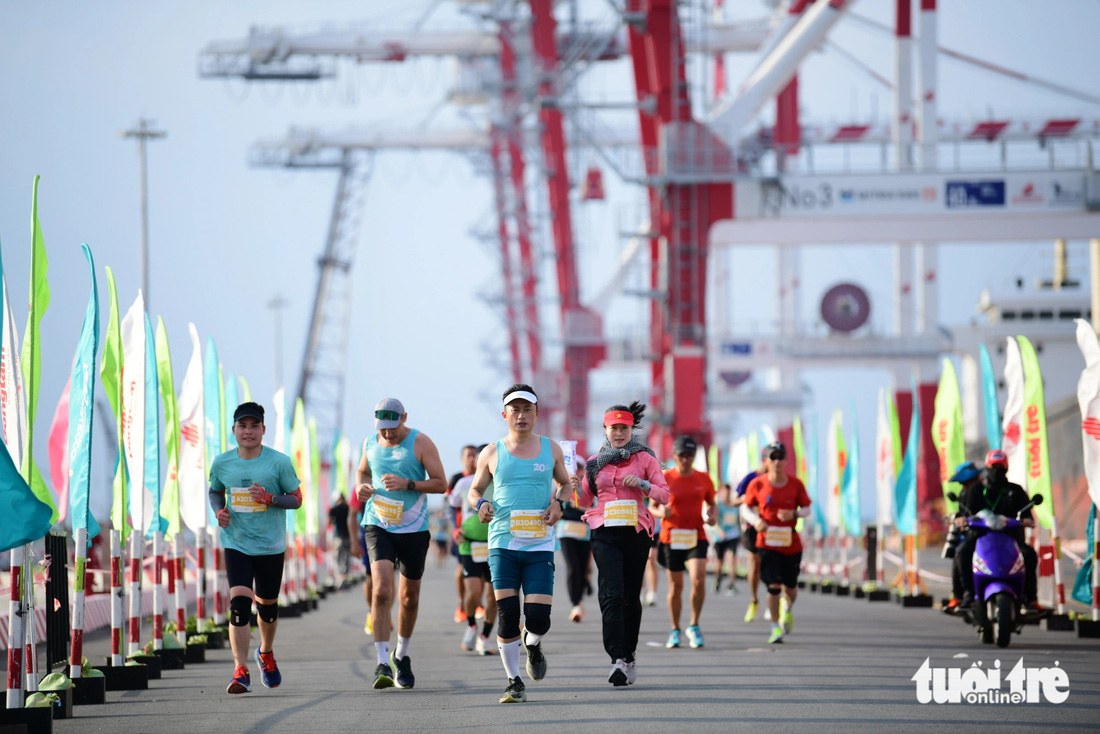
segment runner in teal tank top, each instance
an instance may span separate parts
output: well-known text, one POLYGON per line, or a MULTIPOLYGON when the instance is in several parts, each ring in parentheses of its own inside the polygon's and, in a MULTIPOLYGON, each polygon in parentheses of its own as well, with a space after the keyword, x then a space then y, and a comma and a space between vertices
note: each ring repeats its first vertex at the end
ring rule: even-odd
POLYGON ((374 688, 412 688, 415 682, 408 650, 418 612, 420 586, 430 542, 426 494, 445 492, 446 476, 436 447, 427 435, 406 426, 407 414, 400 400, 386 397, 375 408, 376 433, 365 440, 357 475, 356 497, 364 506, 364 535, 371 569, 373 630, 377 660, 374 688), (391 610, 394 594, 394 568, 399 562, 403 578, 400 587, 397 647, 390 656, 391 610))
POLYGON ((576 478, 569 475, 560 444, 534 433, 538 415, 537 395, 529 385, 516 384, 504 392, 502 416, 508 424, 509 434, 480 453, 474 479, 468 494, 468 501, 477 511, 481 521, 489 523, 489 561, 498 608, 498 647, 509 683, 499 703, 526 702, 525 685, 519 674, 519 649, 522 641, 527 653, 526 671, 533 680, 542 680, 548 666, 540 643, 549 630, 553 588, 555 534, 552 528, 562 516, 563 498, 568 498, 576 487, 576 478), (520 640, 520 589, 524 593, 525 638, 520 640), (491 502, 482 495, 491 482, 494 486, 491 502))

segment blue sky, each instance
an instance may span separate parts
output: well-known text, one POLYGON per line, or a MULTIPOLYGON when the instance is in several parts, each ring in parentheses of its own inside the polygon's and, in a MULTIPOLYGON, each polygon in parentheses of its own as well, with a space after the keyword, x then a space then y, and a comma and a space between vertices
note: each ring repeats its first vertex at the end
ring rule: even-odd
MULTIPOLYGON (((93 247, 105 298, 104 265, 115 269, 123 310, 135 296, 140 276, 137 153, 119 134, 142 115, 154 118, 170 137, 150 145, 151 312, 166 319, 178 382, 189 358, 187 322, 216 341, 224 369, 248 377, 257 400, 270 402, 274 381, 273 315, 264 305, 278 293, 290 302, 283 319, 287 383, 295 383, 316 279, 315 261, 323 244, 335 187, 335 174, 255 170, 246 165, 247 146, 259 138, 280 136, 293 124, 339 129, 355 124, 404 127, 420 122, 445 96, 454 68, 445 59, 352 68, 335 82, 277 88, 198 79, 198 51, 213 39, 242 37, 250 26, 355 21, 404 30, 419 17, 428 2, 142 2, 130 1, 26 3, 0 0, 0 102, 6 113, 0 143, 0 241, 15 310, 27 297, 31 177, 41 173, 40 214, 48 250, 53 303, 43 322, 43 371, 38 420, 47 426, 66 378, 89 289, 79 242, 93 247)), ((354 275, 352 343, 347 385, 346 429, 356 442, 369 430, 373 403, 387 394, 403 399, 412 423, 436 439, 448 471, 457 469, 460 446, 490 440, 504 432, 494 401, 509 380, 487 366, 486 353, 505 344, 499 319, 478 297, 495 288, 496 258, 469 230, 485 223, 491 202, 490 184, 457 154, 381 155, 368 192, 354 275)), ((1094 72, 1100 57, 1092 37, 1100 22, 1100 2, 1069 0, 1039 10, 1035 2, 976 0, 942 4, 940 43, 991 61, 1100 95, 1094 72)), ((969 322, 981 288, 1005 289, 1020 275, 1047 274, 1050 243, 943 247, 940 258, 943 322, 969 322)), ((1025 116, 1100 115, 1100 109, 941 60, 941 116, 955 119, 986 115, 1025 116)), ((871 291, 875 328, 890 324, 890 249, 865 246, 808 250, 803 257, 803 317, 813 322, 818 296, 836 281, 854 279, 871 291)), ((618 233, 639 220, 643 192, 604 173, 610 200, 575 209, 583 296, 599 291, 623 242, 618 233)), ((827 51, 812 56, 801 72, 803 116, 824 121, 887 115, 889 93, 827 51)), ((731 255, 732 326, 743 329, 770 328, 774 306, 771 251, 759 246, 731 255)), ((821 432, 830 409, 855 401, 866 442, 872 440, 875 391, 889 379, 885 372, 834 370, 804 374, 821 432)), ((889 76, 892 41, 850 21, 842 21, 832 39, 889 76)), ((584 83, 595 98, 625 99, 634 93, 628 64, 616 63, 584 83)), ((609 331, 645 327, 643 303, 620 297, 607 315, 609 331)), ((638 398, 636 378, 605 372, 594 378, 597 394, 638 398)), ((557 324, 549 239, 544 237, 543 322, 557 324)), ((470 26, 448 2, 433 15, 426 27, 438 30, 470 26)), ((863 2, 854 10, 888 23, 890 3, 863 2)), ((432 122, 439 128, 462 124, 458 112, 444 107, 432 122)), ((745 0, 730 12, 749 17, 765 14, 764 4, 745 0)), ((729 58, 734 85, 748 72, 752 58, 729 58)), ((606 19, 607 3, 582 3, 587 18, 606 19)), ((1071 266, 1084 272, 1083 244, 1071 243, 1071 266)), ((39 430, 38 461, 45 466, 45 431, 39 430)), ((111 468, 104 459, 96 473, 105 482, 111 468)), ((758 419, 745 415, 743 429, 758 419)))

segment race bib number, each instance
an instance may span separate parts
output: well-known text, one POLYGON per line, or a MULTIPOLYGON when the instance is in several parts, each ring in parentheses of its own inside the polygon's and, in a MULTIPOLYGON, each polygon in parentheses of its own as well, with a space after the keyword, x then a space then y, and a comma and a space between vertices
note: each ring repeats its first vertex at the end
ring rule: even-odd
POLYGON ((242 513, 246 513, 267 512, 267 506, 254 500, 251 496, 249 487, 229 487, 230 495, 230 506, 232 511, 242 513))
POLYGON ((403 513, 403 501, 391 499, 376 493, 373 497, 373 509, 375 514, 384 524, 391 525, 400 524, 403 513))
POLYGON ((470 545, 472 560, 476 563, 484 563, 488 561, 489 555, 489 548, 487 542, 471 542, 470 545))
POLYGON ((698 540, 698 535, 696 530, 692 529, 682 529, 674 528, 670 530, 670 548, 677 550, 689 550, 697 546, 698 540))
POLYGON ((513 537, 528 539, 538 539, 545 538, 547 534, 547 527, 543 519, 544 510, 512 510, 510 514, 510 532, 513 537))
POLYGON ((786 547, 790 546, 792 542, 793 528, 789 527, 775 527, 769 526, 766 531, 764 537, 764 542, 765 546, 775 548, 786 547))
POLYGON ((608 502, 604 508, 604 525, 610 527, 628 526, 633 527, 637 525, 638 521, 638 509, 637 500, 619 500, 608 502))
POLYGON ((723 513, 721 524, 726 527, 732 527, 738 524, 739 517, 737 512, 730 511, 723 513))
POLYGON ((573 520, 561 520, 557 525, 559 538, 569 538, 581 540, 586 540, 588 533, 588 525, 584 522, 573 520))

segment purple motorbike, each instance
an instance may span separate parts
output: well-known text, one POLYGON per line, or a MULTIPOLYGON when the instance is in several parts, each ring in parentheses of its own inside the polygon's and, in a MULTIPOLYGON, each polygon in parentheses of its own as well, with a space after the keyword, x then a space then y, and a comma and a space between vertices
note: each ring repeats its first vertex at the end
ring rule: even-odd
MULTIPOLYGON (((973 556, 974 606, 963 618, 975 626, 983 643, 1005 647, 1009 645, 1013 632, 1020 633, 1025 622, 1041 617, 1045 613, 1023 613, 1020 608, 1025 580, 1025 559, 1016 542, 1006 531, 1024 526, 1018 518, 1007 517, 984 510, 968 519, 970 527, 985 530, 977 537, 973 556)), ((1042 497, 1037 495, 1021 511, 1042 503, 1042 497)), ((958 501, 957 495, 952 493, 947 496, 954 501, 958 501)))

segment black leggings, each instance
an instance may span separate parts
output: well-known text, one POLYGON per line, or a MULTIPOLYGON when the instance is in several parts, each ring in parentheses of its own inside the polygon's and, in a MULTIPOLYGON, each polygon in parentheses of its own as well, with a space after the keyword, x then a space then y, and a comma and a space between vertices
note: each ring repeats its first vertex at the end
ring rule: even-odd
POLYGON ((651 543, 650 535, 633 527, 600 527, 592 530, 592 550, 599 572, 598 595, 602 617, 603 638, 605 650, 613 661, 620 659, 632 662, 637 648, 642 611, 640 595, 651 543))
POLYGON ((561 538, 560 542, 562 554, 566 564, 567 588, 571 603, 576 606, 582 601, 587 585, 587 574, 591 553, 592 542, 573 538, 561 538))

